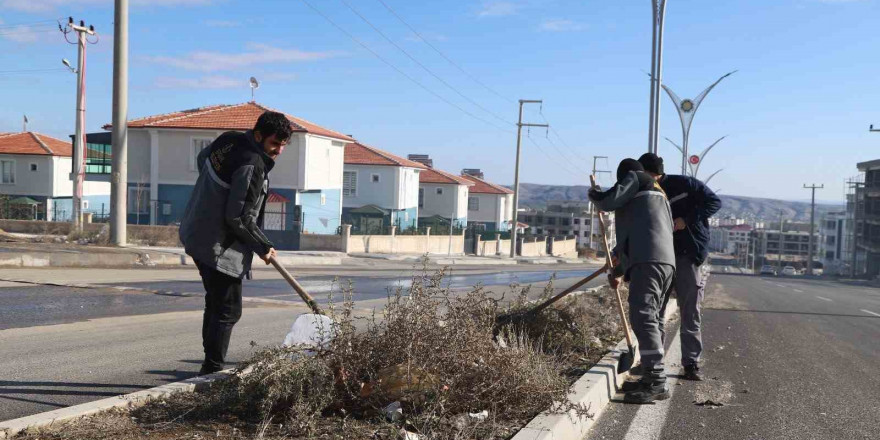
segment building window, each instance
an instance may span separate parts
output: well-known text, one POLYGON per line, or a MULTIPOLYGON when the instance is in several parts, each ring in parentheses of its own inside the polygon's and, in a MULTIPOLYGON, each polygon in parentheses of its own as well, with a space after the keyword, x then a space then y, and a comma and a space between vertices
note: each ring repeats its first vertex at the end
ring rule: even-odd
POLYGON ((128 213, 147 214, 149 211, 149 188, 128 187, 128 213))
POLYGON ((203 149, 208 147, 214 140, 211 138, 191 138, 191 146, 190 167, 190 171, 197 171, 198 169, 197 159, 199 154, 203 149))
POLYGON ((473 196, 468 198, 468 210, 471 211, 479 211, 479 201, 478 197, 473 196))
POLYGON ((38 164, 34 163, 30 163, 30 171, 33 172, 39 171, 38 170, 38 164))
POLYGON ((87 200, 82 200, 82 209, 84 210, 89 209, 89 201, 87 200))
POLYGON ((442 195, 443 193, 443 188, 441 187, 437 187, 436 190, 436 194, 438 195, 442 195))
POLYGON ((343 196, 357 196, 357 171, 343 171, 343 188, 342 192, 343 196))
POLYGON ((2 160, 0 163, 0 183, 5 184, 15 184, 15 161, 11 160, 2 160))
POLYGON ((573 224, 575 225, 579 225, 580 223, 580 219, 578 218, 574 218, 573 220, 573 224))
POLYGON ((418 206, 419 208, 423 208, 424 206, 424 188, 419 188, 418 197, 418 206))
POLYGON ((374 183, 379 183, 380 181, 380 176, 381 175, 373 173, 375 174, 371 174, 371 182, 374 183))

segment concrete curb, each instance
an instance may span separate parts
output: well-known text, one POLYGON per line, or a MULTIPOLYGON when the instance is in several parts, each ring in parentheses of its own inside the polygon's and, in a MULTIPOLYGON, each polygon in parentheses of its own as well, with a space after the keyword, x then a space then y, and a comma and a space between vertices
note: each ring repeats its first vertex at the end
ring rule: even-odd
MULTIPOLYGON (((97 267, 104 268, 111 267, 115 268, 124 267, 144 267, 195 266, 190 256, 173 253, 153 252, 133 252, 129 253, 121 252, 112 253, 88 252, 28 252, 26 253, 0 253, 0 267, 97 267)), ((343 256, 301 255, 279 255, 278 260, 283 264, 289 266, 309 266, 342 265, 343 256)))
MULTIPOLYGON (((572 385, 569 400, 573 403, 587 406, 591 412, 591 417, 580 417, 573 410, 566 413, 555 413, 546 411, 537 416, 515 435, 511 440, 566 440, 583 439, 601 415, 628 375, 628 372, 618 374, 617 369, 621 352, 627 348, 625 339, 616 344, 615 348, 572 385)), ((667 323, 677 312, 677 302, 675 298, 670 298, 665 318, 667 323)))
POLYGON ((232 368, 211 375, 201 376, 133 393, 108 398, 11 420, 0 422, 0 438, 10 438, 27 429, 49 426, 55 423, 72 420, 115 408, 134 408, 145 404, 152 399, 160 398, 176 392, 191 392, 204 390, 215 380, 226 377, 232 373, 232 368))

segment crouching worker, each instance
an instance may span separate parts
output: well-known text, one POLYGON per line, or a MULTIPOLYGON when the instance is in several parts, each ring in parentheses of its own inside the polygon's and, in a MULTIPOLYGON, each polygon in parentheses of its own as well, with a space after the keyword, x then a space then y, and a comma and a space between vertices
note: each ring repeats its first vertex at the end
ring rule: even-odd
POLYGON ((233 326, 240 318, 242 311, 242 279, 250 270, 254 252, 267 264, 277 253, 261 229, 269 185, 268 174, 291 137, 292 129, 288 118, 281 113, 266 111, 259 117, 253 130, 242 133, 231 131, 221 135, 198 154, 197 163, 199 175, 181 222, 179 235, 187 253, 196 263, 206 291, 202 333, 205 358, 199 375, 214 373, 223 368, 233 326))
POLYGON ((600 211, 614 211, 617 243, 615 251, 619 263, 608 278, 614 288, 622 275, 629 285, 630 320, 639 344, 639 351, 644 374, 638 382, 629 382, 624 385, 626 403, 648 403, 669 398, 663 362, 664 353, 660 312, 664 296, 672 286, 675 269, 675 258, 673 240, 673 224, 668 200, 653 178, 644 172, 642 165, 634 159, 624 159, 617 168, 617 183, 604 193, 595 187, 589 191, 589 198, 600 211))

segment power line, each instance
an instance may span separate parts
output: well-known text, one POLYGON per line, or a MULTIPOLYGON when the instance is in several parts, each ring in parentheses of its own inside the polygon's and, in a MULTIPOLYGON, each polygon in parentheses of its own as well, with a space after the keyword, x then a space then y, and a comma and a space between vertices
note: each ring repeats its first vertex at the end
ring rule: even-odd
POLYGON ((346 0, 339 0, 363 21, 387 41, 429 74, 458 95, 463 99, 497 119, 507 124, 513 125, 515 124, 498 115, 467 96, 442 78, 425 65, 419 61, 413 56, 390 38, 358 11, 346 0))
POLYGON ((300 0, 311 9, 322 17, 328 22, 378 59, 396 71, 401 75, 435 97, 465 114, 497 129, 509 133, 513 133, 513 131, 501 127, 481 117, 476 115, 443 97, 409 75, 377 53, 364 43, 359 40, 353 35, 311 4, 308 0, 300 0))
POLYGON ((63 68, 48 68, 46 69, 36 69, 14 70, 10 70, 0 71, 0 75, 28 74, 31 73, 41 73, 61 71, 66 71, 69 69, 63 68))
POLYGON ((560 162, 551 155, 542 147, 528 134, 526 136, 535 147, 543 154, 553 163, 563 170, 569 173, 573 176, 579 179, 583 179, 583 174, 576 171, 572 171, 565 162, 560 162))
POLYGON ((426 39, 412 26, 405 21, 401 16, 382 0, 377 0, 391 13, 408 28, 420 39, 448 62, 473 81, 500 98, 512 103, 516 103, 516 101, 501 94, 472 75, 451 59, 426 39))
POLYGON ((552 124, 550 124, 547 118, 543 113, 543 106, 539 110, 539 114, 542 119, 550 126, 549 129, 557 138, 568 151, 577 158, 589 163, 588 159, 582 156, 573 149, 569 145, 559 134, 552 124))
POLYGON ((0 29, 8 28, 23 27, 29 27, 33 26, 42 25, 45 23, 51 23, 53 24, 62 19, 58 18, 56 19, 51 19, 32 22, 20 23, 14 24, 8 23, 0 24, 0 29))

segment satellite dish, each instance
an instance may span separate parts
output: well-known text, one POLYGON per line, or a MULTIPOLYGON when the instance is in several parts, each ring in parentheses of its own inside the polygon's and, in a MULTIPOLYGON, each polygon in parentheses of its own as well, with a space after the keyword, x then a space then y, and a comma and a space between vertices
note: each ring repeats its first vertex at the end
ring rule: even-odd
POLYGON ((254 92, 258 87, 259 89, 259 83, 255 77, 250 77, 249 81, 252 93, 252 102, 255 101, 254 98, 254 92))

